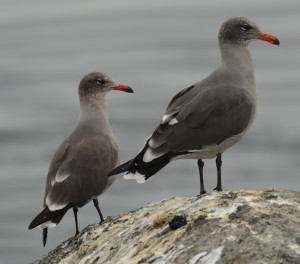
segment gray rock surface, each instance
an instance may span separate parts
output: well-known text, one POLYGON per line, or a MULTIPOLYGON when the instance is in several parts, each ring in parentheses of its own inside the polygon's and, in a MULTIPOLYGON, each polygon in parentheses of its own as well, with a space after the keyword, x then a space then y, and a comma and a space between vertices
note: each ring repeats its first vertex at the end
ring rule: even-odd
POLYGON ((115 263, 146 263, 161 264, 166 263, 215 264, 228 263, 234 264, 259 263, 275 264, 284 263, 294 263, 300 264, 300 193, 288 190, 248 190, 215 192, 198 197, 177 197, 149 204, 145 207, 113 218, 109 218, 101 225, 91 225, 87 227, 77 236, 68 240, 39 260, 33 262, 37 264, 58 263, 62 264, 115 263))

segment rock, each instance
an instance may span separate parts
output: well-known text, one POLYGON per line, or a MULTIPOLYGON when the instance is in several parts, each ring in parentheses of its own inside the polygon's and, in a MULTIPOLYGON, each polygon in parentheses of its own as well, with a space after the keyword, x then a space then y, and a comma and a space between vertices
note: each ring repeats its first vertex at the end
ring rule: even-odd
POLYGON ((242 190, 240 191, 231 191, 215 192, 198 197, 177 197, 149 204, 147 206, 119 216, 110 218, 100 225, 91 225, 87 227, 77 236, 65 242, 34 263, 58 263, 62 264, 67 263, 107 263, 135 264, 150 263, 154 264, 173 263, 204 264, 215 264, 228 263, 233 264, 278 263, 300 263, 300 193, 283 190, 242 190), (187 223, 174 230, 171 229, 169 225, 176 215, 186 216, 187 223))
POLYGON ((175 215, 172 220, 168 222, 169 226, 172 230, 175 230, 187 224, 187 219, 185 214, 183 213, 179 213, 175 215))

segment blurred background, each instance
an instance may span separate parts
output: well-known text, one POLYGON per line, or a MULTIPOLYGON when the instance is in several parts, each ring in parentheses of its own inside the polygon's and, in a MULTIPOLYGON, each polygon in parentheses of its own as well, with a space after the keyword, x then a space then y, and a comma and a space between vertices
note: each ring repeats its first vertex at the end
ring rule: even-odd
MULTIPOLYGON (((78 83, 85 74, 92 71, 104 71, 117 82, 126 83, 134 89, 134 94, 111 92, 108 96, 110 122, 121 151, 122 162, 134 156, 159 122, 169 101, 179 91, 204 78, 220 64, 220 57, 217 39, 219 27, 228 17, 240 15, 254 19, 263 31, 276 35, 282 44, 278 47, 259 41, 249 44, 255 66, 258 95, 258 108, 255 122, 242 142, 227 151, 223 157, 223 188, 229 190, 264 188, 279 188, 299 191, 300 183, 300 149, 299 136, 300 90, 299 83, 300 54, 299 49, 300 1, 263 1, 259 0, 247 1, 230 0, 200 1, 159 0, 145 1, 131 0, 123 1, 78 1, 0 0, 0 211, 0 263, 30 263, 75 234, 73 214, 71 210, 56 228, 50 229, 46 249, 42 245, 42 233, 40 229, 28 230, 29 222, 41 211, 46 176, 50 160, 56 148, 75 126, 79 113, 79 106, 77 92, 78 83)), ((199 192, 199 181, 196 160, 180 160, 170 164, 145 184, 140 185, 133 181, 125 181, 121 176, 99 200, 104 216, 114 216, 144 206, 148 203, 175 196, 196 196, 199 192)), ((97 212, 91 203, 79 211, 80 229, 99 221, 97 212)), ((207 191, 212 191, 216 184, 215 160, 207 160, 205 164, 205 182, 207 191)))

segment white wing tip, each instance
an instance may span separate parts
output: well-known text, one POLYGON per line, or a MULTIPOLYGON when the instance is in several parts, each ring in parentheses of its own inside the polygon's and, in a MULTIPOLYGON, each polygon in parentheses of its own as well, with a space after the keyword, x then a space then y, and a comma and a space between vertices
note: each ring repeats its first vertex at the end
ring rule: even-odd
POLYGON ((46 199, 46 206, 47 204, 48 208, 50 211, 54 211, 62 209, 66 207, 68 205, 66 204, 60 203, 62 204, 60 204, 53 201, 52 200, 49 195, 48 195, 46 199))
POLYGON ((68 173, 58 173, 55 177, 55 182, 62 182, 70 176, 70 174, 68 173))
POLYGON ((176 124, 180 122, 178 121, 175 117, 171 119, 168 123, 168 125, 172 125, 171 126, 176 124))

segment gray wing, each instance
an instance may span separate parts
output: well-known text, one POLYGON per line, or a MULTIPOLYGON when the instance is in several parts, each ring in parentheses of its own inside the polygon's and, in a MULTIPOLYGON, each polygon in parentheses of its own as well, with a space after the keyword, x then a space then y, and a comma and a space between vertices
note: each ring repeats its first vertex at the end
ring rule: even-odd
POLYGON ((51 211, 63 208, 71 203, 79 207, 83 205, 92 198, 101 194, 108 186, 108 180, 107 176, 108 172, 116 166, 119 160, 117 145, 111 137, 103 135, 96 135, 87 139, 83 139, 79 142, 73 143, 67 140, 64 141, 55 154, 50 166, 49 172, 47 178, 46 188, 44 200, 44 206, 48 206, 51 211))
POLYGON ((204 87, 200 89, 196 87, 185 92, 179 102, 179 98, 171 103, 161 123, 154 132, 149 142, 149 146, 153 149, 157 149, 161 152, 179 152, 193 150, 199 150, 208 145, 219 144, 232 136, 237 135, 244 131, 253 116, 255 109, 254 101, 250 94, 245 90, 234 86, 204 87))
POLYGON ((43 203, 45 208, 46 204, 45 201, 48 194, 52 188, 52 182, 56 181, 55 180, 55 177, 59 169, 68 156, 70 151, 70 145, 69 140, 68 138, 64 140, 58 148, 55 153, 50 164, 47 177, 43 203))

